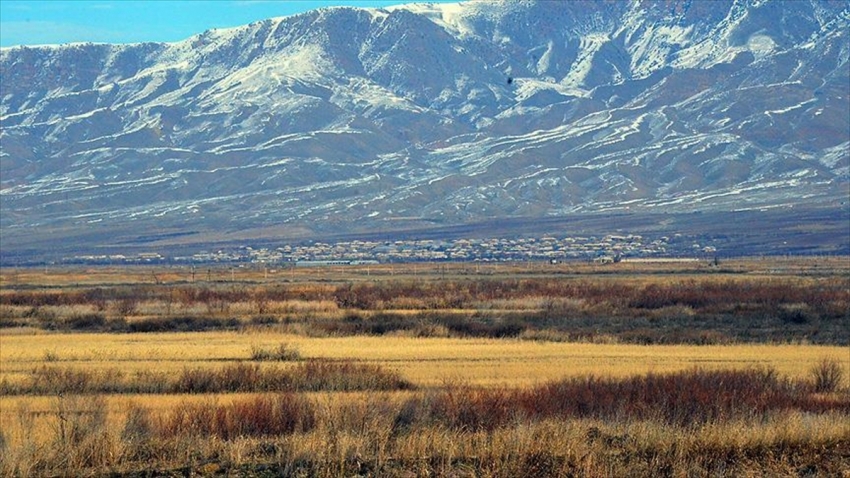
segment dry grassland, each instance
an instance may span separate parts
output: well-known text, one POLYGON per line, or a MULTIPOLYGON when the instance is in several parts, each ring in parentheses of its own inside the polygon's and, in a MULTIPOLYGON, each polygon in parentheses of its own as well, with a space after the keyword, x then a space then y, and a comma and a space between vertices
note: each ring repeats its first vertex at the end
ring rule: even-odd
POLYGON ((21 268, 0 268, 0 283, 3 287, 31 285, 42 287, 172 283, 197 281, 255 283, 286 281, 297 282, 313 282, 388 279, 396 280, 410 278, 443 280, 461 277, 523 277, 546 276, 648 274, 680 275, 712 273, 745 274, 798 277, 826 274, 845 273, 850 269, 850 259, 844 256, 802 257, 773 257, 731 259, 723 260, 718 268, 706 262, 624 262, 612 265, 602 265, 581 261, 570 261, 554 265, 543 262, 505 263, 413 263, 358 266, 332 266, 317 268, 294 268, 284 264, 278 267, 246 265, 233 266, 219 265, 197 266, 128 266, 21 268))
POLYGON ((815 364, 826 358, 847 363, 848 348, 836 346, 743 344, 714 346, 606 344, 547 342, 506 339, 416 338, 409 337, 365 336, 316 338, 256 331, 250 332, 154 333, 150 334, 73 334, 41 333, 29 335, 3 335, 0 361, 3 365, 0 379, 15 380, 30 373, 34 367, 45 364, 90 370, 119 369, 127 373, 154 369, 172 373, 191 367, 215 367, 228 363, 250 360, 253 348, 272 348, 283 343, 298 349, 302 358, 342 360, 347 359, 376 364, 395 370, 419 386, 436 386, 446 381, 456 381, 485 386, 527 386, 555 379, 593 374, 612 377, 624 377, 649 373, 667 373, 695 368, 712 369, 740 369, 757 366, 771 367, 783 375, 793 378, 805 378, 815 364))
POLYGON ((582 263, 501 265, 448 264, 307 269, 226 268, 191 271, 184 268, 109 268, 0 271, 0 476, 777 476, 850 476, 850 269, 847 258, 726 261, 720 269, 703 263, 594 265, 582 263))

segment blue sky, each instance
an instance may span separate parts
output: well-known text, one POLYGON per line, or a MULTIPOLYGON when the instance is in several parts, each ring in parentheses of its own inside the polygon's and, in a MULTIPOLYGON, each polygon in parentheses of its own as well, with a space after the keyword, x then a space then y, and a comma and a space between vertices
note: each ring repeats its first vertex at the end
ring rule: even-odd
POLYGON ((380 7, 408 3, 413 0, 333 0, 317 1, 295 0, 32 0, 0 0, 0 46, 51 44, 82 42, 126 43, 149 41, 178 41, 212 28, 232 27, 275 16, 285 16, 325 6, 348 5, 363 7, 380 7))

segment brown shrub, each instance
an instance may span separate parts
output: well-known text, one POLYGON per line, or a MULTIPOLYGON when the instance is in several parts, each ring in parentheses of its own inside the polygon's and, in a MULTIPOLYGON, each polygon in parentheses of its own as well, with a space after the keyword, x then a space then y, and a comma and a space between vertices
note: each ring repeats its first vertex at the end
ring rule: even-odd
POLYGON ((288 379, 290 390, 297 391, 364 391, 401 390, 412 389, 413 385, 396 372, 388 371, 378 365, 362 364, 351 361, 336 362, 313 360, 301 363, 289 371, 288 379))
POLYGON ((712 422, 763 417, 773 411, 792 409, 814 412, 830 410, 850 412, 850 399, 821 400, 808 395, 803 385, 780 379, 772 369, 753 369, 740 371, 714 371, 696 370, 664 375, 653 374, 621 379, 592 377, 573 378, 552 382, 528 389, 479 389, 466 386, 451 386, 424 399, 414 397, 402 406, 396 418, 396 428, 405 429, 417 422, 435 423, 452 428, 468 430, 490 430, 526 419, 538 420, 549 418, 588 418, 611 420, 626 416, 638 420, 657 420, 680 426, 690 426, 712 422))
POLYGON ((839 387, 843 378, 843 371, 841 365, 838 361, 831 359, 824 359, 819 363, 811 368, 811 373, 814 391, 818 393, 831 393, 836 391, 839 387))
POLYGON ((314 428, 316 421, 315 407, 305 396, 289 393, 260 396, 237 401, 227 405, 219 405, 212 401, 199 403, 182 402, 156 426, 156 433, 165 438, 193 436, 207 437, 214 436, 224 440, 230 440, 241 437, 279 436, 300 432, 306 432, 314 428))
POLYGON ((240 321, 234 318, 225 319, 205 317, 183 316, 177 317, 159 317, 131 322, 129 325, 129 332, 187 332, 213 330, 234 330, 240 326, 240 321))
POLYGON ((301 357, 299 350, 295 347, 287 343, 282 343, 272 350, 257 346, 252 346, 251 351, 251 360, 258 361, 292 361, 299 360, 301 357))
POLYGON ((68 367, 49 366, 43 365, 35 368, 27 381, 19 382, 0 381, 0 394, 7 395, 36 394, 43 395, 113 393, 177 393, 202 394, 243 392, 300 391, 372 391, 413 389, 413 385, 396 372, 384 370, 380 365, 362 364, 351 361, 324 361, 308 360, 290 368, 261 367, 257 364, 239 363, 225 366, 217 369, 203 368, 186 368, 175 377, 155 372, 141 372, 129 375, 117 369, 106 369, 95 372, 68 367))
POLYGON ((109 439, 106 426, 107 409, 105 400, 98 396, 90 396, 84 397, 59 395, 56 412, 58 419, 55 438, 57 457, 56 462, 70 474, 77 474, 82 470, 103 466, 111 461, 109 439))
POLYGON ((85 393, 90 390, 90 386, 93 380, 93 376, 90 372, 63 367, 59 367, 39 366, 32 371, 32 383, 30 387, 29 393, 34 393, 51 395, 55 395, 71 393, 85 393))

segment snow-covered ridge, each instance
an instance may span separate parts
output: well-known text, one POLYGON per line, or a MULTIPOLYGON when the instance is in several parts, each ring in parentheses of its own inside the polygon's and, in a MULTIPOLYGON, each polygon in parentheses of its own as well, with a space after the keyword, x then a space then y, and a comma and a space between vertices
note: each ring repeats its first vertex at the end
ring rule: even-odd
POLYGON ((400 217, 450 224, 498 216, 546 216, 578 211, 736 208, 735 202, 754 208, 796 203, 829 204, 842 202, 850 179, 850 32, 850 6, 842 3, 726 0, 595 2, 555 2, 543 0, 400 5, 383 9, 330 8, 202 33, 172 44, 84 45, 0 49, 0 190, 3 230, 37 224, 83 229, 93 217, 101 224, 165 224, 178 228, 219 221, 237 228, 284 224, 333 229, 378 227, 400 217))

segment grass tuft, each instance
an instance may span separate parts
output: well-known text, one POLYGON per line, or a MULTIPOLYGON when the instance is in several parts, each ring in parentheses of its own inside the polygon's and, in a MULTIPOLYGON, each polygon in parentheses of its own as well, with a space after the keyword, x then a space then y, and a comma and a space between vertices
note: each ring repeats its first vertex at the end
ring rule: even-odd
POLYGON ((291 393, 267 395, 236 401, 227 405, 221 405, 209 400, 200 403, 184 402, 175 407, 167 417, 158 424, 156 433, 164 438, 187 437, 217 437, 223 440, 232 440, 236 438, 278 436, 296 433, 304 433, 314 428, 316 421, 315 407, 305 396, 291 393))
POLYGON ((276 348, 270 349, 265 348, 255 345, 251 347, 251 360, 256 361, 295 361, 301 359, 301 354, 297 348, 287 343, 281 343, 276 348))
POLYGON ((812 377, 814 391, 818 393, 832 393, 838 390, 843 379, 843 371, 841 365, 838 361, 831 359, 824 359, 812 368, 810 373, 812 377))
POLYGON ((348 360, 340 361, 307 360, 290 367, 261 366, 255 363, 238 363, 218 368, 187 368, 175 375, 155 372, 147 373, 127 374, 117 369, 105 369, 93 371, 69 367, 41 365, 35 368, 27 379, 20 382, 0 381, 0 395, 27 395, 151 393, 207 394, 224 393, 323 391, 377 391, 414 389, 413 384, 394 371, 389 371, 378 365, 364 364, 348 360))

